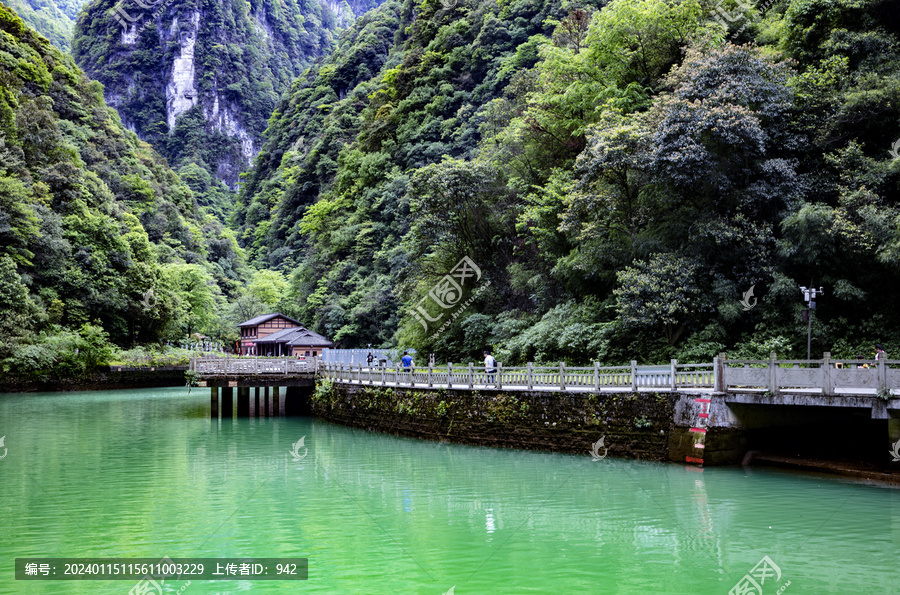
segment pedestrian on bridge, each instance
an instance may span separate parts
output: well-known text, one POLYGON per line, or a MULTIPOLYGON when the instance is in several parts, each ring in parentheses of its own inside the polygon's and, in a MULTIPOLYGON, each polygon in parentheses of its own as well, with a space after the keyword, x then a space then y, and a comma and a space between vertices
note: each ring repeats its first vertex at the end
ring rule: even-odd
POLYGON ((495 358, 491 355, 489 351, 485 350, 483 354, 485 357, 484 363, 487 376, 487 382, 491 384, 495 383, 495 376, 497 364, 495 358))
POLYGON ((414 362, 412 356, 409 355, 407 351, 404 351, 403 356, 401 359, 401 363, 404 371, 407 372, 411 372, 414 367, 414 362))

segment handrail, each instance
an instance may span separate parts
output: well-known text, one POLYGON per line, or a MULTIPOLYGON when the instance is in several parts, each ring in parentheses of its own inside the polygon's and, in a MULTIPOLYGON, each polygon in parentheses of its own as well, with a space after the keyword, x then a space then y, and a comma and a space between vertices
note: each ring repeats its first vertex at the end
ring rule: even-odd
POLYGON ((500 389, 522 388, 526 389, 551 388, 561 391, 572 390, 621 390, 634 391, 653 388, 715 388, 715 364, 678 364, 673 360, 671 366, 637 366, 635 362, 626 366, 601 366, 597 362, 593 366, 537 365, 530 363, 526 366, 504 366, 498 362, 495 372, 488 372, 482 364, 428 366, 411 368, 395 367, 368 367, 361 363, 353 364, 322 362, 319 368, 324 377, 337 382, 366 385, 438 387, 469 389, 475 388, 500 389))
POLYGON ((201 378, 212 376, 262 376, 300 374, 314 374, 342 383, 383 386, 493 390, 509 389, 569 391, 610 391, 635 392, 654 389, 677 390, 709 390, 717 392, 760 392, 774 395, 786 391, 827 395, 878 395, 883 397, 892 390, 900 393, 900 360, 874 360, 832 359, 827 352, 822 360, 766 360, 714 358, 712 363, 682 364, 673 359, 668 365, 638 366, 635 360, 629 365, 605 366, 595 363, 591 366, 545 365, 505 366, 498 362, 496 370, 489 374, 481 363, 432 365, 408 369, 400 367, 370 367, 361 363, 353 364, 324 362, 317 358, 306 359, 253 357, 249 358, 199 357, 191 359, 192 371, 201 378))

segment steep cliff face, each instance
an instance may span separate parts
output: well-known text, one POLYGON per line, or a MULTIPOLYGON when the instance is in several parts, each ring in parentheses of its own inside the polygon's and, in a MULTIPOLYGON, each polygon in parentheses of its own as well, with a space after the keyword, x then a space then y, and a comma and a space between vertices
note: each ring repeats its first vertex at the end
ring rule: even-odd
MULTIPOLYGON (((85 76, 72 59, 29 28, 10 9, 0 4, 0 303, 0 379, 9 374, 7 358, 21 353, 35 361, 52 362, 56 356, 47 351, 37 359, 26 347, 42 340, 38 333, 56 333, 59 328, 78 329, 87 323, 98 324, 119 344, 181 337, 202 311, 188 305, 191 290, 212 312, 215 295, 233 295, 247 271, 232 234, 211 215, 200 210, 187 176, 177 177, 155 150, 122 128, 117 114, 104 103, 101 85, 85 76)), ((28 366, 13 364, 20 371, 28 366)))
MULTIPOLYGON (((93 77, 104 83, 106 100, 119 111, 124 125, 155 146, 178 169, 196 163, 233 187, 260 147, 263 131, 280 95, 314 59, 330 51, 336 32, 355 15, 350 4, 323 0, 250 0, 162 0, 134 3, 129 0, 96 0, 86 8, 77 23, 73 51, 76 61, 93 77)), ((369 3, 361 2, 355 8, 365 10, 369 3)))

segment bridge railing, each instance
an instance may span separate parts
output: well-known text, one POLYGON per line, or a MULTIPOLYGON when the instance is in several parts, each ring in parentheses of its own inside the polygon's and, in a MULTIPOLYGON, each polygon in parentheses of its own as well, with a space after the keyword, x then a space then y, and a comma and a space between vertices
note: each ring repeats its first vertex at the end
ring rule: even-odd
POLYGON ((716 364, 679 364, 673 359, 669 366, 638 366, 636 362, 623 366, 601 366, 597 363, 586 367, 568 366, 563 363, 553 366, 539 366, 532 363, 519 367, 508 367, 498 364, 495 372, 488 372, 482 364, 450 364, 439 366, 416 367, 412 369, 371 367, 360 364, 321 362, 318 369, 323 376, 337 382, 392 386, 417 386, 457 388, 550 388, 558 390, 626 390, 635 391, 645 388, 666 388, 672 390, 680 388, 714 388, 716 380, 716 364))
POLYGON ((826 352, 821 360, 776 360, 774 356, 767 360, 723 360, 723 391, 746 390, 765 391, 774 394, 785 391, 795 391, 826 395, 847 394, 874 394, 886 396, 889 391, 900 390, 900 360, 833 359, 826 352))
POLYGON ((254 375, 286 375, 300 373, 315 372, 320 362, 317 358, 298 359, 289 357, 275 358, 258 357, 244 358, 214 357, 203 357, 199 358, 192 358, 190 370, 201 376, 254 375))
POLYGON ((719 356, 712 363, 682 364, 673 359, 668 365, 640 366, 634 361, 624 366, 599 366, 535 365, 508 367, 498 363, 495 373, 488 373, 482 363, 450 364, 439 366, 417 367, 412 370, 390 367, 369 367, 362 363, 354 364, 323 362, 316 358, 248 358, 204 357, 191 359, 191 369, 200 376, 220 376, 287 375, 313 372, 337 382, 376 385, 490 389, 519 388, 525 389, 638 391, 644 389, 710 389, 720 392, 752 391, 775 394, 785 391, 829 395, 887 395, 891 390, 900 392, 900 360, 863 360, 833 359, 826 353, 822 360, 776 360, 774 356, 767 360, 732 360, 719 356))

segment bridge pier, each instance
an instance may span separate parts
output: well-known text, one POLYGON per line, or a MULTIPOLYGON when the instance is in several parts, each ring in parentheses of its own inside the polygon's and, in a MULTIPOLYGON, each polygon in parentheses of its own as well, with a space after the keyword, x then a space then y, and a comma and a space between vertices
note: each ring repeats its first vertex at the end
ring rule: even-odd
POLYGON ((220 390, 216 387, 211 387, 210 389, 211 395, 211 399, 210 416, 212 419, 216 419, 219 417, 219 413, 218 392, 220 390))
POLYGON ((223 387, 221 390, 221 396, 222 400, 221 405, 221 414, 223 419, 229 418, 233 418, 233 391, 231 387, 223 387))
POLYGON ((269 386, 263 387, 262 408, 261 417, 268 417, 270 412, 271 408, 269 404, 269 386))
POLYGON ((249 417, 249 399, 250 387, 238 387, 237 406, 237 417, 249 417))
POLYGON ((260 401, 260 391, 261 393, 260 387, 255 387, 254 396, 254 404, 251 415, 254 417, 259 417, 260 401))
POLYGON ((271 416, 276 417, 281 415, 280 411, 279 394, 279 387, 277 386, 272 387, 273 391, 271 416))

